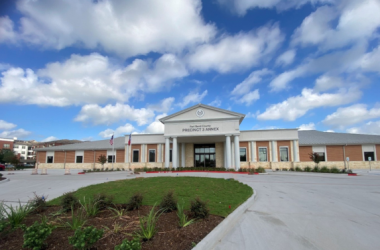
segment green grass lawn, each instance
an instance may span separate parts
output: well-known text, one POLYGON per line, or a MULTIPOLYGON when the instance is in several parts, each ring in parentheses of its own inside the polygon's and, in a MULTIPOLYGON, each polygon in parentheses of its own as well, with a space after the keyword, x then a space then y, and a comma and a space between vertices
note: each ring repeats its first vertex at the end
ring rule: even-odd
MULTIPOLYGON (((195 177, 154 177, 150 178, 146 178, 116 181, 93 185, 78 189, 74 194, 80 199, 92 197, 95 194, 103 193, 114 196, 114 204, 125 204, 131 195, 140 191, 143 195, 143 205, 153 205, 160 202, 165 193, 169 190, 174 190, 175 194, 180 202, 185 201, 185 209, 189 209, 191 200, 198 196, 203 200, 208 201, 208 205, 210 209, 210 213, 215 215, 226 216, 243 203, 253 194, 252 188, 235 180, 231 180, 211 178, 195 177), (228 208, 230 204, 231 209, 228 208)), ((59 205, 61 197, 49 201, 48 205, 59 205)))

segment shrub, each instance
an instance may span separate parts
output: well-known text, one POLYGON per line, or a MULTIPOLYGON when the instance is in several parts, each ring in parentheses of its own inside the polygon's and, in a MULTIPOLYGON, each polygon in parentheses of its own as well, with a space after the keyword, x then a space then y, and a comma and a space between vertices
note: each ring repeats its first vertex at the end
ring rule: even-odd
POLYGON ((76 208, 79 204, 79 202, 78 198, 74 196, 74 192, 68 192, 63 194, 63 197, 61 201, 61 205, 64 212, 67 212, 71 210, 76 208))
POLYGON ((176 210, 177 208, 177 200, 175 196, 174 195, 174 191, 170 190, 172 191, 168 191, 166 195, 163 197, 159 206, 160 208, 161 209, 166 212, 171 212, 176 210))
POLYGON ((85 196, 82 203, 82 201, 79 201, 80 204, 82 208, 82 210, 86 212, 87 216, 92 217, 97 215, 99 211, 98 201, 96 201, 93 199, 88 199, 87 202, 85 196))
POLYGON ((139 238, 135 238, 129 242, 128 239, 124 239, 122 243, 122 244, 115 246, 115 250, 140 250, 142 246, 141 245, 139 238))
POLYGON ((185 227, 191 224, 196 220, 194 219, 188 220, 188 218, 184 212, 183 207, 184 207, 183 203, 181 206, 178 202, 177 205, 177 215, 179 219, 179 226, 181 227, 185 227))
POLYGON ((321 169, 317 166, 315 166, 312 171, 313 172, 319 172, 320 170, 321 169))
POLYGON ((12 229, 19 227, 26 216, 31 212, 33 208, 32 207, 29 203, 24 205, 22 205, 20 201, 18 208, 17 206, 13 207, 12 205, 9 206, 3 203, 1 203, 1 207, 0 209, 3 217, 8 219, 8 223, 12 229))
POLYGON ((34 198, 32 199, 30 203, 32 208, 34 212, 39 213, 40 213, 46 210, 47 206, 46 204, 46 200, 44 196, 38 196, 34 191, 34 198))
POLYGON ((2 178, 3 174, 0 173, 0 178, 2 178))
POLYGON ((208 203, 203 201, 198 197, 191 201, 191 211, 194 216, 194 217, 199 218, 205 218, 209 216, 209 210, 207 204, 208 203))
POLYGON ((54 228, 46 223, 41 223, 35 222, 32 226, 28 227, 23 226, 22 229, 24 232, 24 236, 23 234, 24 241, 23 248, 30 248, 34 250, 44 249, 47 245, 44 243, 47 238, 52 232, 54 228))
POLYGON ((124 216, 125 212, 125 209, 121 208, 118 208, 116 205, 115 208, 109 207, 107 208, 110 210, 115 214, 115 217, 119 217, 119 218, 123 216, 124 216))
POLYGON ((330 169, 325 166, 321 168, 320 171, 322 173, 330 173, 330 169))
POLYGON ((304 171, 307 172, 311 172, 312 171, 311 167, 307 166, 308 167, 305 167, 304 171))
POLYGON ((259 167, 259 169, 258 167, 256 171, 259 173, 266 173, 265 169, 263 167, 259 167))
POLYGON ((330 170, 331 173, 339 173, 340 172, 338 168, 334 167, 333 166, 330 170))
POLYGON ((103 230, 98 230, 98 229, 91 226, 83 229, 77 229, 75 232, 74 236, 70 237, 69 238, 69 242, 74 248, 79 249, 88 249, 92 246, 101 238, 103 234, 103 230))
POLYGON ((137 211, 142 204, 143 197, 141 193, 138 192, 133 195, 132 195, 127 204, 127 210, 133 210, 137 209, 137 211))
POLYGON ((141 217, 139 218, 140 224, 140 232, 137 233, 137 235, 141 238, 145 240, 150 240, 155 234, 157 232, 156 225, 158 219, 162 213, 159 209, 156 213, 155 210, 156 203, 152 208, 149 213, 146 217, 141 217))
POLYGON ((289 171, 294 171, 294 168, 290 168, 289 171))
POLYGON ((97 202, 97 207, 98 205, 99 210, 103 210, 107 208, 113 204, 114 197, 112 195, 108 195, 101 193, 102 194, 98 194, 94 195, 94 201, 97 202))
POLYGON ((282 171, 288 171, 288 169, 286 168, 282 168, 282 171))
POLYGON ((72 214, 71 221, 67 221, 64 225, 72 230, 76 230, 82 228, 85 224, 87 222, 86 217, 82 210, 76 214, 74 214, 73 208, 71 212, 72 214))
POLYGON ((295 171, 300 172, 304 171, 300 168, 301 167, 296 166, 295 171))

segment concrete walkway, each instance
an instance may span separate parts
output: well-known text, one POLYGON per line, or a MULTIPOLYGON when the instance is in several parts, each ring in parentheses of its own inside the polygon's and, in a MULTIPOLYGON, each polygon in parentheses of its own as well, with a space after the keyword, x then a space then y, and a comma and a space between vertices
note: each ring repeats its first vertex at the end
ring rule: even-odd
MULTIPOLYGON (((273 250, 306 249, 364 249, 379 249, 380 243, 380 203, 380 172, 357 171, 363 176, 351 177, 344 175, 293 173, 275 172, 265 175, 257 175, 251 176, 243 175, 201 173, 179 173, 178 176, 200 176, 222 178, 234 177, 256 190, 257 194, 254 204, 246 210, 242 217, 215 249, 221 250, 240 249, 269 249, 273 250)), ((33 191, 46 195, 51 199, 59 196, 64 192, 75 190, 83 186, 115 180, 130 178, 125 172, 97 173, 79 175, 75 172, 69 176, 64 176, 62 170, 49 170, 47 176, 32 176, 30 170, 24 170, 11 175, 4 175, 12 180, 8 182, 0 184, 0 199, 12 204, 18 200, 26 202, 33 197, 33 191)), ((177 174, 148 174, 144 176, 177 176, 177 174)))

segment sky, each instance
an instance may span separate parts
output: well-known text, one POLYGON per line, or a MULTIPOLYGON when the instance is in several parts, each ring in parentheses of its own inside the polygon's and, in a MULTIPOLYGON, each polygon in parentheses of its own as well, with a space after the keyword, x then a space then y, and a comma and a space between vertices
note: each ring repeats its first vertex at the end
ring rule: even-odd
POLYGON ((158 119, 200 103, 245 114, 240 130, 295 128, 333 132, 380 134, 380 102, 379 98, 380 62, 380 0, 181 0, 26 0, 10 1, 2 0, 0 4, 0 138, 13 138, 42 141, 61 139, 96 140, 134 133, 163 133, 163 126, 158 119))

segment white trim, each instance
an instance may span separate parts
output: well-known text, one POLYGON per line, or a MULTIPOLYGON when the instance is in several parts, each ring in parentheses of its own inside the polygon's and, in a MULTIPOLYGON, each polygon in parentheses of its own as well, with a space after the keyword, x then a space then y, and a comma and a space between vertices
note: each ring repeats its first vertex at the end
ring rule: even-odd
POLYGON ((374 159, 372 159, 372 161, 376 161, 377 158, 376 153, 376 145, 370 145, 366 144, 368 145, 362 145, 362 160, 365 161, 365 152, 373 152, 374 154, 374 159))
POLYGON ((47 158, 51 156, 53 157, 53 162, 51 163, 54 163, 55 157, 55 151, 48 151, 47 150, 46 155, 45 163, 47 163, 47 158))
POLYGON ((132 157, 131 155, 132 159, 131 158, 132 162, 133 163, 137 163, 141 161, 139 161, 141 159, 138 159, 138 161, 136 162, 135 162, 133 158, 135 150, 136 151, 138 151, 138 158, 141 158, 140 157, 140 150, 138 149, 133 149, 132 152, 132 157))
POLYGON ((289 146, 280 146, 279 149, 279 154, 280 162, 290 162, 289 146), (287 148, 287 155, 288 161, 282 161, 281 158, 281 148, 287 148))
POLYGON ((154 157, 155 155, 154 159, 155 158, 153 162, 156 162, 157 157, 156 153, 156 149, 148 149, 148 161, 146 162, 151 162, 150 159, 150 151, 154 151, 154 157))
POLYGON ((245 148, 246 150, 246 161, 242 161, 245 162, 249 162, 248 155, 248 147, 240 147, 239 150, 239 160, 240 158, 240 150, 241 148, 245 148))
POLYGON ((268 159, 269 158, 268 155, 268 147, 258 147, 258 157, 257 155, 258 162, 269 162, 268 159), (260 161, 260 156, 259 158, 260 154, 260 148, 265 148, 266 150, 266 161, 260 161))

